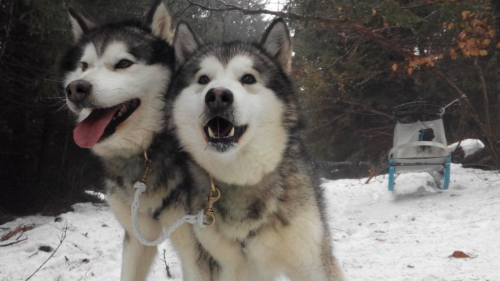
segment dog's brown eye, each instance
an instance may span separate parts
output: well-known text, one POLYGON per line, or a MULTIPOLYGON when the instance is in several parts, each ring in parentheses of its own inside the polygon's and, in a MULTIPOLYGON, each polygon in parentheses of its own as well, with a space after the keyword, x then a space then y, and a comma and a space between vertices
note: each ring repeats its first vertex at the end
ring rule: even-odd
POLYGON ((207 77, 209 76, 203 75, 199 78, 198 83, 198 84, 205 85, 209 83, 210 81, 211 80, 207 77))
POLYGON ((88 63, 84 62, 81 62, 81 66, 82 72, 86 71, 88 67, 88 63))
POLYGON ((241 78, 241 82, 244 84, 252 84, 256 83, 256 80, 254 76, 250 74, 246 74, 241 78))
POLYGON ((125 59, 120 60, 115 66, 115 69, 124 69, 129 67, 134 64, 133 63, 132 61, 125 59))

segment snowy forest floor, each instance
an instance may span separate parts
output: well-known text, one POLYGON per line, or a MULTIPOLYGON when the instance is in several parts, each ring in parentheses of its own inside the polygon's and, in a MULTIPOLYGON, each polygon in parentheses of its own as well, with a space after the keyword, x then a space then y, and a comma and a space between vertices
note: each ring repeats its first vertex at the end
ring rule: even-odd
MULTIPOLYGON (((421 173, 402 174, 397 179, 394 193, 387 191, 387 175, 378 176, 368 184, 364 184, 366 179, 325 181, 323 185, 327 199, 335 250, 348 280, 423 280, 427 281, 440 280, 500 280, 500 177, 498 173, 472 169, 465 169, 458 165, 453 165, 449 191, 438 191, 431 187, 433 180, 429 174, 421 173), (454 251, 462 251, 468 258, 450 258, 454 251)), ((27 226, 26 232, 21 232, 7 240, 0 242, 0 281, 25 280, 58 249, 55 253, 30 280, 58 281, 81 280, 119 280, 123 231, 106 204, 74 204, 74 212, 65 213, 58 217, 34 216, 24 217, 0 226, 0 237, 21 226, 27 226), (66 227, 66 237, 60 245, 66 227)), ((169 243, 165 242, 159 247, 158 254, 148 280, 182 280, 180 264, 169 243), (167 278, 166 264, 172 276, 167 278)))

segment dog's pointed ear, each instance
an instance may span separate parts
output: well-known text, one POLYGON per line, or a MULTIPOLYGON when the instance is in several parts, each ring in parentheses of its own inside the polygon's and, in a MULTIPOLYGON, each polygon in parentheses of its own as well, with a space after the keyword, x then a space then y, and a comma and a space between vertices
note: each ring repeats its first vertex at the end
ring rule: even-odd
POLYGON ((176 65, 182 65, 189 57, 189 56, 199 48, 199 46, 203 44, 202 40, 195 34, 187 23, 181 22, 177 27, 173 42, 173 46, 175 50, 176 58, 176 65))
POLYGON ((274 20, 271 24, 266 30, 259 42, 260 45, 266 52, 277 60, 283 68, 286 73, 291 73, 292 46, 292 42, 288 28, 286 24, 283 19, 279 18, 274 20))
POLYGON ((91 21, 87 19, 76 11, 73 7, 68 7, 68 12, 71 23, 74 39, 75 42, 79 40, 82 36, 95 26, 95 24, 91 21))
POLYGON ((174 36, 173 24, 173 20, 163 0, 158 0, 150 11, 148 17, 148 21, 152 30, 153 34, 163 39, 172 44, 174 36))

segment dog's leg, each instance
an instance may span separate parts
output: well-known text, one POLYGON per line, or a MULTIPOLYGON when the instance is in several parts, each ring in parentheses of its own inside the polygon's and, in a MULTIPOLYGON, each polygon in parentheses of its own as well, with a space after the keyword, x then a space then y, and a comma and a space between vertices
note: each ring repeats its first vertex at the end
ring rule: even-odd
POLYGON ((269 266, 270 265, 268 262, 267 267, 263 267, 261 261, 255 262, 255 260, 248 260, 247 265, 248 270, 247 270, 245 279, 242 280, 249 281, 253 281, 257 280, 262 281, 276 281, 279 274, 278 269, 277 267, 269 266))
MULTIPOLYGON (((207 251, 214 259, 218 263, 219 267, 213 278, 214 281, 234 281, 245 280, 244 278, 247 272, 246 262, 240 243, 228 240, 215 230, 215 226, 209 226, 203 229, 195 227, 196 237, 207 251)), ((252 280, 258 280, 257 278, 252 280)))
POLYGON ((274 277, 281 272, 293 281, 315 280, 316 281, 339 281, 343 280, 343 276, 339 266, 332 254, 332 248, 327 232, 324 231, 324 227, 317 211, 313 210, 303 210, 300 215, 291 220, 290 224, 278 227, 279 228, 270 227, 263 229, 252 239, 248 245, 248 253, 252 263, 256 263, 255 270, 248 275, 256 274, 274 277))
MULTIPOLYGON (((131 213, 130 206, 124 202, 117 196, 108 196, 108 202, 117 219, 125 229, 125 236, 123 246, 122 266, 121 275, 121 281, 145 281, 154 258, 157 252, 157 247, 146 246, 139 242, 133 233, 131 219, 131 213)), ((160 224, 147 214, 139 214, 139 227, 142 234, 148 239, 152 240, 157 238, 161 229, 160 224)))
MULTIPOLYGON (((248 281, 253 280, 257 280, 261 281, 261 279, 257 278, 249 278, 244 276, 245 274, 242 264, 230 264, 224 263, 226 264, 219 265, 221 266, 219 270, 218 275, 213 279, 216 281, 228 281, 243 280, 248 281)), ((254 277, 256 276, 252 276, 250 277, 254 277)))
POLYGON ((342 271, 337 260, 333 255, 333 250, 329 234, 325 229, 327 226, 323 223, 319 217, 319 213, 312 210, 304 212, 293 221, 289 226, 284 228, 282 234, 283 239, 280 247, 287 250, 280 253, 280 260, 283 260, 285 265, 285 274, 293 281, 313 280, 318 281, 339 281, 344 280, 342 271))
POLYGON ((121 281, 145 281, 154 258, 157 252, 157 247, 146 246, 141 243, 135 238, 134 234, 128 234, 126 230, 123 246, 122 266, 121 273, 121 281))
POLYGON ((313 280, 322 281, 340 281, 344 280, 342 271, 337 261, 333 256, 331 252, 331 246, 326 244, 319 245, 314 249, 310 248, 306 249, 303 247, 293 247, 296 248, 294 252, 302 251, 304 257, 297 260, 294 262, 289 259, 285 268, 285 275, 289 277, 293 281, 313 280), (307 256, 310 258, 305 258, 307 256))
MULTIPOLYGON (((183 276, 183 280, 188 281, 211 281, 210 262, 209 255, 206 253, 197 240, 194 234, 193 226, 188 224, 184 224, 174 231, 170 237, 172 244, 178 255, 181 261, 183 276)), ((159 218, 163 227, 168 227, 183 216, 185 215, 185 212, 179 208, 175 209, 171 208, 163 211, 159 218)))

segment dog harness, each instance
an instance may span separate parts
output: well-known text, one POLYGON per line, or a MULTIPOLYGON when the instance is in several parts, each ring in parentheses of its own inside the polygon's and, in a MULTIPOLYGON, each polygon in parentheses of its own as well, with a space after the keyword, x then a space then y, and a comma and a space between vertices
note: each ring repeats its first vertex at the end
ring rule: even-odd
POLYGON ((132 219, 132 228, 135 236, 141 243, 147 246, 157 246, 166 240, 177 228, 186 223, 193 224, 193 225, 197 224, 200 228, 204 228, 215 223, 215 216, 213 208, 213 204, 220 198, 221 194, 220 190, 215 185, 211 176, 210 175, 211 187, 208 197, 207 195, 207 207, 194 215, 186 215, 172 224, 172 225, 165 229, 163 231, 156 240, 152 241, 149 240, 142 235, 139 229, 138 222, 138 217, 140 206, 140 197, 147 189, 146 181, 148 176, 151 171, 151 159, 149 159, 146 152, 144 152, 145 164, 145 169, 141 180, 135 182, 134 187, 136 190, 131 207, 132 219))

